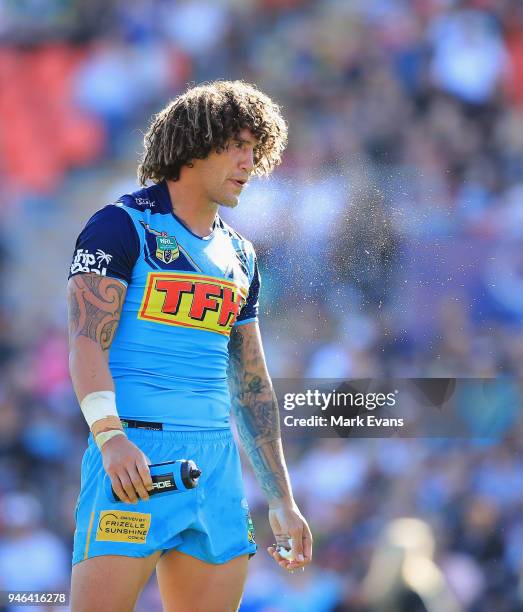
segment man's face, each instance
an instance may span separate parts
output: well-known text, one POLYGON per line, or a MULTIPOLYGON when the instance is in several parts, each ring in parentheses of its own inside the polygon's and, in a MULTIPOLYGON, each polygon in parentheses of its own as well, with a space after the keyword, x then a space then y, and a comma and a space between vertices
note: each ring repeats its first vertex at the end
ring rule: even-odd
POLYGON ((247 129, 243 129, 240 133, 229 142, 227 148, 219 153, 213 151, 206 159, 194 161, 194 168, 197 172, 206 196, 211 201, 232 208, 238 204, 240 194, 254 167, 254 149, 257 143, 251 132, 247 129))

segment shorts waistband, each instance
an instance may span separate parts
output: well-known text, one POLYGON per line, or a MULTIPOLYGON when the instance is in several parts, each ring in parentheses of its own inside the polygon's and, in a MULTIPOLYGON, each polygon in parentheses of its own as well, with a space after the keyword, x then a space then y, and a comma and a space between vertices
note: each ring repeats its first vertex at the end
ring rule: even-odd
POLYGON ((124 428, 132 428, 149 430, 162 431, 164 430, 164 425, 158 422, 154 422, 121 418, 120 420, 124 428))
POLYGON ((232 430, 229 428, 202 430, 198 429, 192 430, 187 429, 185 430, 176 429, 177 425, 145 421, 140 421, 121 417, 122 424, 124 425, 124 430, 129 437, 134 437, 164 439, 186 442, 201 442, 233 439, 232 430))

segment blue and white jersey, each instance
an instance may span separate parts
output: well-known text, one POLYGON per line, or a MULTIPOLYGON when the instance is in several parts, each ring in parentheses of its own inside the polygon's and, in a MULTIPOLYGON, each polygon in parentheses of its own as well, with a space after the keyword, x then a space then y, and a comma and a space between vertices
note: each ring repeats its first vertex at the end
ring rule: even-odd
POLYGON ((176 426, 180 429, 212 429, 229 427, 230 400, 227 382, 228 342, 232 326, 257 321, 260 280, 253 246, 217 217, 211 234, 204 238, 195 235, 173 212, 167 184, 163 182, 122 197, 116 204, 108 205, 93 215, 78 238, 69 276, 91 272, 115 278, 128 287, 119 325, 110 350, 109 365, 116 389, 117 408, 120 416, 140 420, 160 422, 176 426))

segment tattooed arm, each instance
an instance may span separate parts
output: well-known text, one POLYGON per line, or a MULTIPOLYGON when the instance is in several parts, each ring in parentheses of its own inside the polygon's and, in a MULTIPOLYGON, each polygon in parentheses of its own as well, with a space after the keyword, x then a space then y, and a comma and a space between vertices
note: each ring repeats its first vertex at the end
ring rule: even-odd
POLYGON ((229 346, 229 382, 231 393, 232 409, 241 442, 269 504, 269 520, 278 545, 288 546, 288 538, 292 538, 294 562, 281 557, 273 546, 267 550, 282 567, 291 571, 310 563, 312 551, 312 539, 308 525, 295 503, 282 449, 277 401, 266 366, 259 329, 257 323, 250 323, 232 328, 229 346))
POLYGON ((68 284, 69 334, 70 357, 70 371, 75 391, 79 401, 93 391, 115 390, 108 366, 108 354, 119 321, 126 292, 125 286, 117 280, 95 274, 82 274, 71 277, 68 284))
MULTIPOLYGON (((79 403, 87 395, 96 391, 114 391, 114 385, 108 364, 108 355, 119 321, 126 293, 125 285, 114 279, 96 274, 79 274, 70 279, 68 285, 69 334, 70 356, 69 361, 72 381, 79 403)), ((147 489, 153 488, 148 466, 150 462, 140 449, 124 436, 119 435, 106 442, 102 447, 103 465, 110 477, 114 490, 123 501, 135 504, 138 495, 143 500, 148 499, 147 489)), ((93 434, 112 429, 122 428, 118 417, 108 417, 93 422, 93 434)))

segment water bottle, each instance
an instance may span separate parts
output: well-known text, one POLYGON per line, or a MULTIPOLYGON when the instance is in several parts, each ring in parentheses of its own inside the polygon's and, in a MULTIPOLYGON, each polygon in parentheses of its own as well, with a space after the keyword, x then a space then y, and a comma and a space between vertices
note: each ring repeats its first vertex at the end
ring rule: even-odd
MULTIPOLYGON (((174 461, 170 461, 149 465, 153 486, 152 490, 148 491, 149 497, 160 495, 185 492, 198 486, 198 482, 201 472, 193 460, 179 459, 174 461)), ((122 501, 113 490, 111 481, 108 475, 105 473, 104 482, 104 489, 108 499, 112 502, 120 502, 122 501)))

